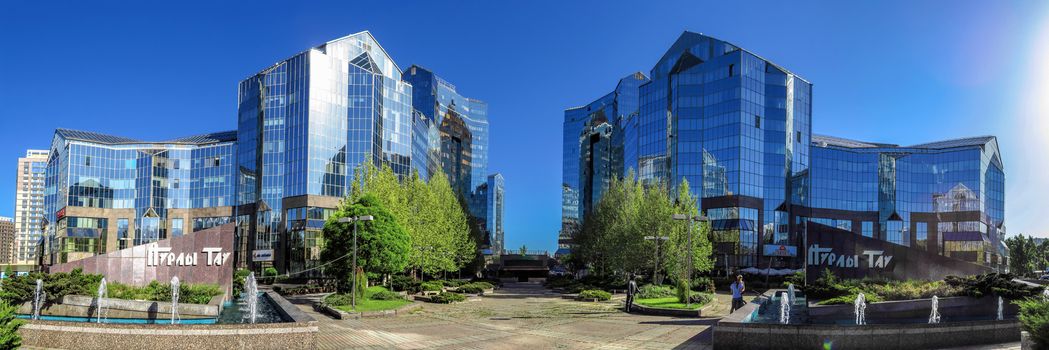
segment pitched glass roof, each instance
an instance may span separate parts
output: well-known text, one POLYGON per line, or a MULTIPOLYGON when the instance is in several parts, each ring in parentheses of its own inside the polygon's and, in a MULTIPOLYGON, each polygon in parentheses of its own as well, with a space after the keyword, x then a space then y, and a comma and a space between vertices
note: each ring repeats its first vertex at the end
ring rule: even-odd
POLYGON ((145 141, 123 137, 110 135, 87 131, 66 129, 60 128, 56 130, 56 136, 60 136, 68 140, 74 140, 88 142, 107 144, 130 144, 153 143, 190 144, 208 144, 213 143, 235 141, 237 133, 236 131, 228 131, 211 133, 155 142, 145 141))

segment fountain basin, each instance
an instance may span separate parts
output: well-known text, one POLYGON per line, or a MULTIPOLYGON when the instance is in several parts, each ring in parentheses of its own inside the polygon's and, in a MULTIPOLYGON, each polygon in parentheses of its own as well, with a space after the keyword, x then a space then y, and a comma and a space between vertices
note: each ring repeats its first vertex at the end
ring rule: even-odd
MULTIPOLYGON (((855 325, 854 305, 838 305, 834 308, 847 308, 848 312, 840 316, 845 320, 828 324, 820 324, 821 320, 815 316, 804 315, 804 323, 781 324, 775 323, 757 323, 759 310, 763 305, 774 313, 779 313, 778 295, 775 300, 767 295, 762 295, 718 322, 713 331, 714 348, 824 348, 828 344, 833 348, 867 349, 916 348, 934 348, 955 347, 1020 341, 1020 322, 1015 319, 996 320, 997 300, 969 298, 986 304, 987 308, 982 320, 965 320, 945 312, 944 307, 958 301, 946 302, 948 298, 940 300, 941 315, 945 315, 941 324, 927 324, 930 308, 928 299, 898 302, 889 302, 885 308, 901 311, 906 309, 907 305, 914 306, 924 305, 924 309, 916 311, 919 323, 905 323, 901 318, 885 324, 871 313, 878 303, 867 304, 867 325, 855 325)), ((779 293, 783 290, 773 290, 768 293, 779 293)), ((792 314, 791 323, 796 318, 792 314)))
MULTIPOLYGON (((104 303, 106 310, 103 322, 110 323, 170 323, 171 307, 170 302, 166 302, 112 299, 106 299, 104 303)), ((59 321, 82 322, 94 322, 98 314, 98 299, 94 297, 68 295, 63 297, 60 303, 46 306, 41 311, 41 318, 59 321), (92 318, 87 321, 79 321, 84 318, 92 318)), ((215 296, 207 305, 195 304, 180 304, 177 309, 183 320, 195 323, 209 323, 202 320, 210 320, 213 324, 222 310, 224 296, 215 296)), ((32 312, 32 303, 25 303, 19 307, 18 312, 27 318, 32 312)))
POLYGON ((24 346, 45 348, 86 349, 103 349, 126 348, 149 349, 161 347, 168 348, 194 349, 316 349, 316 334, 318 330, 316 321, 275 293, 266 291, 265 297, 286 322, 249 324, 191 324, 183 314, 182 324, 164 324, 170 322, 170 314, 161 314, 153 324, 137 324, 131 321, 99 324, 90 318, 81 318, 88 321, 83 323, 46 320, 31 320, 17 331, 22 337, 24 346))

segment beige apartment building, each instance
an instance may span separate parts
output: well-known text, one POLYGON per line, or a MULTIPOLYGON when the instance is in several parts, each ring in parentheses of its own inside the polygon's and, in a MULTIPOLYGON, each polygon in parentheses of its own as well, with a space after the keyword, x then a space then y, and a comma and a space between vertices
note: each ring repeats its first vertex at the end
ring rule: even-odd
POLYGON ((18 159, 13 226, 14 232, 13 261, 10 263, 23 264, 36 264, 37 241, 42 237, 42 223, 44 215, 44 195, 45 173, 48 157, 48 150, 26 150, 26 156, 18 159))

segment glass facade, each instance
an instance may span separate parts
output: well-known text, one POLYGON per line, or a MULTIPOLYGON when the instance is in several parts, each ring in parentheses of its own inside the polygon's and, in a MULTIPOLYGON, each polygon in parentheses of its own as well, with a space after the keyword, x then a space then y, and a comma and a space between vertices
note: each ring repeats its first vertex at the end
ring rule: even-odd
POLYGON ((570 249, 570 236, 588 209, 600 198, 609 179, 633 170, 642 182, 649 185, 664 184, 674 189, 685 179, 701 201, 701 210, 716 214, 715 254, 733 266, 756 266, 763 243, 786 243, 796 238, 789 230, 791 175, 807 172, 811 126, 811 84, 783 68, 735 45, 696 33, 684 32, 643 79, 623 79, 615 92, 587 106, 565 110, 563 209, 561 249, 570 249), (594 106, 614 104, 619 108, 608 142, 611 146, 601 144, 610 130, 599 126, 602 111, 594 106), (623 84, 632 80, 638 84, 623 84))
POLYGON ((504 223, 505 201, 504 180, 501 174, 496 173, 487 177, 487 199, 486 203, 487 211, 487 222, 486 226, 490 233, 491 237, 491 250, 493 254, 501 254, 505 247, 505 242, 504 223))
POLYGON ((685 179, 700 200, 700 208, 711 220, 717 268, 772 267, 800 268, 801 256, 765 256, 766 246, 801 247, 807 224, 811 223, 990 266, 1004 264, 1004 174, 995 138, 983 137, 944 141, 906 147, 862 142, 824 136, 812 137, 812 84, 788 70, 736 45, 697 33, 685 32, 665 53, 646 77, 639 73, 621 80, 617 90, 587 105, 565 110, 563 132, 562 229, 559 236, 559 255, 571 249, 571 237, 587 213, 600 198, 610 179, 633 170, 645 185, 666 184, 673 191, 685 179))
POLYGON ((222 132, 158 142, 147 142, 82 131, 58 129, 55 134, 45 172, 44 206, 47 231, 44 247, 46 253, 45 260, 52 263, 61 263, 127 247, 130 240, 134 245, 152 242, 182 233, 183 217, 194 215, 193 209, 210 208, 231 208, 235 199, 234 156, 236 137, 235 132, 222 132))
POLYGON ((403 72, 402 79, 413 87, 412 103, 418 116, 414 118, 413 151, 412 168, 420 174, 420 178, 426 179, 440 167, 447 176, 451 184, 466 201, 467 208, 487 235, 487 243, 493 244, 499 229, 491 227, 493 220, 488 217, 492 210, 492 185, 487 171, 489 136, 488 107, 486 102, 462 96, 454 85, 427 69, 413 64, 403 72))
POLYGON ((811 171, 800 178, 807 190, 794 198, 795 204, 807 209, 810 222, 827 219, 862 222, 862 230, 844 229, 857 233, 963 260, 993 267, 1003 265, 1007 256, 1004 244, 1004 168, 995 138, 990 136, 960 139, 909 146, 865 142, 818 135, 813 141, 811 171))
POLYGON ((560 232, 558 254, 565 254, 570 248, 572 234, 580 225, 585 212, 599 200, 608 184, 615 177, 624 176, 629 173, 638 173, 637 163, 639 138, 637 130, 639 98, 638 87, 650 80, 642 73, 638 72, 620 79, 614 91, 584 106, 569 109, 564 112, 563 138, 562 228, 560 232))

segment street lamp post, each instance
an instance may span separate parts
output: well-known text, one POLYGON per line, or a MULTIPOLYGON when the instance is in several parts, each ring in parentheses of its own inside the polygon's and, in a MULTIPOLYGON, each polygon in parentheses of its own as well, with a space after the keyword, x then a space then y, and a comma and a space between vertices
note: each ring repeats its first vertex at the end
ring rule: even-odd
MULTIPOLYGON (((688 260, 687 267, 687 285, 691 288, 690 284, 692 283, 694 257, 693 259, 694 247, 692 241, 692 223, 698 221, 707 221, 708 217, 701 215, 697 216, 693 216, 682 214, 673 214, 673 220, 682 220, 686 221, 688 225, 687 242, 688 252, 687 256, 688 260)), ((690 299, 686 290, 686 307, 690 306, 690 299)))
POLYGON ((374 218, 370 215, 364 215, 362 216, 338 218, 339 223, 353 223, 353 250, 352 273, 351 305, 354 310, 356 310, 356 296, 357 280, 356 276, 357 264, 357 221, 372 221, 374 218))

